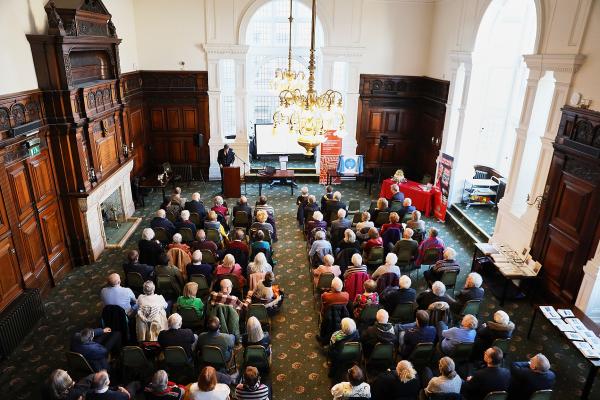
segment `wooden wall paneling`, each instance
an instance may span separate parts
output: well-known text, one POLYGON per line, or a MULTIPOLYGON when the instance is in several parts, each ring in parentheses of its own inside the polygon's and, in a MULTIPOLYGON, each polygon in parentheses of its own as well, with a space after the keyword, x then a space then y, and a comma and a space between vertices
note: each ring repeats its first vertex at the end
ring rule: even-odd
POLYGON ((24 263, 20 263, 21 271, 27 287, 37 287, 43 290, 48 288, 51 283, 50 276, 46 264, 44 249, 39 226, 35 217, 32 216, 20 226, 20 235, 22 242, 23 248, 29 261, 29 267, 24 270, 24 263))
POLYGON ((0 311, 5 308, 22 292, 21 279, 18 275, 18 262, 12 237, 10 235, 0 238, 0 311))
POLYGON ((168 107, 170 108, 166 108, 167 122, 167 130, 170 131, 179 131, 181 128, 182 124, 180 123, 181 119, 181 109, 179 108, 174 108, 168 107))
MULTIPOLYGON (((7 213, 6 208, 3 197, 4 197, 3 192, 1 187, 0 190, 0 237, 4 237, 10 230, 10 227, 7 213)), ((5 188, 4 193, 8 192, 5 188)), ((5 195, 8 196, 8 194, 5 195)))
POLYGON ((44 207, 49 202, 55 200, 56 196, 55 190, 52 178, 52 168, 47 150, 43 150, 41 154, 27 160, 28 167, 32 185, 35 202, 38 209, 44 207))
POLYGON ((164 115, 164 110, 161 108, 153 108, 150 110, 151 118, 151 129, 154 131, 161 131, 165 130, 164 115))
POLYGON ((33 198, 29 188, 26 164, 22 162, 17 162, 6 169, 8 175, 12 198, 17 214, 17 218, 20 224, 33 215, 33 198))
POLYGON ((182 108, 183 118, 183 125, 182 129, 186 131, 196 132, 199 128, 197 117, 197 110, 193 108, 185 107, 182 108))

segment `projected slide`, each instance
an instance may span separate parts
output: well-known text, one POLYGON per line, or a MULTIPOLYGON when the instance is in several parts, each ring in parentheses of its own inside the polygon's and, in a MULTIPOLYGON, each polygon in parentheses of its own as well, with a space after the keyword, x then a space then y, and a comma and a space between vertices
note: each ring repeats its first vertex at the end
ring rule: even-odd
POLYGON ((292 134, 280 134, 282 133, 273 134, 273 124, 256 124, 255 128, 257 155, 299 154, 305 154, 305 149, 296 143, 296 139, 292 134))

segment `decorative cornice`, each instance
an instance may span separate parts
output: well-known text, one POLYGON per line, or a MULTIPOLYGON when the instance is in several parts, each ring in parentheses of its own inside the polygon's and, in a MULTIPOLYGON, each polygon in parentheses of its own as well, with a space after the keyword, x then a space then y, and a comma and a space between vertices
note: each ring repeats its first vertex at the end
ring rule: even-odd
POLYGON ((366 49, 365 47, 351 46, 353 47, 337 46, 326 46, 321 48, 321 52, 324 57, 339 58, 343 58, 347 61, 352 62, 360 62, 364 55, 366 49))
POLYGON ((585 56, 581 54, 533 54, 531 55, 524 55, 524 60, 528 68, 531 70, 560 72, 572 74, 576 73, 585 60, 585 56))
POLYGON ((206 43, 208 44, 203 44, 204 51, 206 52, 208 59, 216 59, 225 58, 222 56, 228 56, 231 58, 245 57, 249 50, 249 46, 244 45, 226 44, 210 44, 206 43))

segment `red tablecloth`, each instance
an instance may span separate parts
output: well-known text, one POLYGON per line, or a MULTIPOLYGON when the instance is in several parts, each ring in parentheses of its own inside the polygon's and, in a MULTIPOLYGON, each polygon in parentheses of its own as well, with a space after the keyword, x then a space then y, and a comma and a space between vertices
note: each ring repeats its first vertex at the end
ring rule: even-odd
MULTIPOLYGON (((404 195, 412 200, 412 204, 426 216, 430 216, 433 209, 434 191, 433 187, 431 191, 425 191, 421 188, 419 183, 412 181, 407 181, 399 185, 401 191, 404 195)), ((395 183, 391 178, 383 181, 382 184, 379 197, 383 197, 389 199, 392 197, 391 186, 395 183)))

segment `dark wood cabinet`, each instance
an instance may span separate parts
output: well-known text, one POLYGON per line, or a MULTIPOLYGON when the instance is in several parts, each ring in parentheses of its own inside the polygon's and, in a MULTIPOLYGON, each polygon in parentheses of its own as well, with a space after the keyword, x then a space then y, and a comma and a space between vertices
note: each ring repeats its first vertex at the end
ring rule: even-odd
POLYGON ((546 184, 543 203, 537 220, 538 225, 531 252, 543 265, 543 283, 546 293, 553 298, 572 303, 576 300, 583 276, 583 266, 594 255, 600 236, 600 171, 600 113, 565 106, 554 147, 554 153, 546 184))

